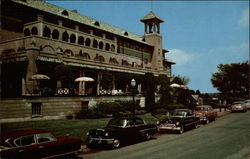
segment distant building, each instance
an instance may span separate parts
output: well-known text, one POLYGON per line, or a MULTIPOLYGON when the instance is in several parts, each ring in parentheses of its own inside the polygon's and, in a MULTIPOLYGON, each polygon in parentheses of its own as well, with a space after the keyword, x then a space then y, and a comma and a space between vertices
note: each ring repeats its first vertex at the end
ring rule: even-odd
POLYGON ((162 48, 162 37, 160 33, 160 23, 165 22, 153 12, 151 12, 140 20, 145 24, 145 31, 143 36, 139 36, 127 31, 88 17, 78 14, 76 10, 71 11, 42 1, 24 0, 10 0, 8 1, 3 1, 1 5, 0 56, 1 54, 1 98, 15 98, 19 97, 23 98, 33 96, 43 96, 43 94, 50 96, 55 96, 63 94, 86 95, 100 95, 104 92, 110 90, 114 93, 121 93, 126 92, 127 87, 116 78, 131 75, 143 75, 148 72, 152 73, 156 76, 162 74, 171 76, 171 65, 175 63, 165 58, 165 54, 169 51, 162 48), (75 78, 86 76, 93 78, 95 82, 74 82, 75 78), (45 75, 50 79, 33 79, 36 74, 45 75), (109 76, 110 80, 108 85, 102 84, 105 76, 109 76))

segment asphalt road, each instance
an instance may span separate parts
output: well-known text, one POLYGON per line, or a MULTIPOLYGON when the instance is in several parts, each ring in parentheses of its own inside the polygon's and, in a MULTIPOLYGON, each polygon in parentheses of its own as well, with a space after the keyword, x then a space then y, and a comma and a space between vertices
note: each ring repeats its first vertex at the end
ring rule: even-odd
POLYGON ((232 113, 222 117, 218 118, 217 121, 209 123, 208 125, 203 125, 196 129, 188 131, 183 134, 164 134, 156 135, 155 138, 149 141, 139 143, 123 147, 119 149, 111 150, 100 150, 92 152, 88 150, 83 155, 82 153, 81 158, 86 159, 233 159, 250 158, 250 110, 246 113, 232 113))

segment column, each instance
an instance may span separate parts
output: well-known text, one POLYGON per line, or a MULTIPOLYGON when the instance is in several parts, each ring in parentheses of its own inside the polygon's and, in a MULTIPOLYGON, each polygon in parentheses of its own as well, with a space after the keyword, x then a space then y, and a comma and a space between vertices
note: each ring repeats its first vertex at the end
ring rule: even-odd
POLYGON ((39 90, 37 83, 37 81, 31 79, 32 75, 35 75, 37 73, 37 69, 36 60, 38 53, 39 52, 34 49, 30 49, 32 50, 27 50, 27 55, 29 60, 27 69, 26 80, 26 87, 27 87, 26 89, 28 94, 38 94, 39 90))
POLYGON ((97 75, 97 95, 100 95, 100 91, 101 87, 100 84, 102 77, 102 72, 98 72, 97 75))
MULTIPOLYGON (((84 95, 85 93, 85 82, 79 82, 79 93, 77 94, 81 95, 84 95)), ((79 73, 80 76, 78 77, 84 77, 85 76, 85 72, 82 70, 80 70, 80 75, 79 73)))
POLYGON ((43 36, 43 19, 44 19, 43 15, 37 15, 37 21, 39 21, 37 31, 38 29, 38 34, 39 36, 43 36))

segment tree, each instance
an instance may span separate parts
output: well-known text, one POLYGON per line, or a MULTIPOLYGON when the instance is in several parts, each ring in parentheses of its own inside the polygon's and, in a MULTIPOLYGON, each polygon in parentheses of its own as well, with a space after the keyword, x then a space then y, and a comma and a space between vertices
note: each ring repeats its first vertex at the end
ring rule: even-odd
POLYGON ((158 84, 161 86, 159 92, 161 94, 160 103, 161 106, 166 106, 172 102, 172 98, 170 93, 171 89, 170 84, 170 78, 168 76, 164 75, 159 75, 158 80, 158 84))
POLYGON ((220 64, 217 66, 219 71, 220 72, 213 73, 212 76, 211 80, 213 87, 218 88, 216 89, 225 96, 237 98, 238 97, 239 98, 240 97, 247 98, 249 93, 249 64, 247 60, 246 62, 240 63, 224 64, 220 64))
POLYGON ((173 81, 172 79, 171 83, 175 83, 181 85, 187 85, 189 82, 190 81, 189 78, 184 76, 185 77, 182 77, 178 75, 178 76, 173 77, 173 81))
POLYGON ((155 79, 154 75, 151 73, 145 73, 143 81, 143 85, 144 89, 146 92, 145 103, 146 109, 147 111, 151 111, 155 105, 155 92, 156 88, 155 79))

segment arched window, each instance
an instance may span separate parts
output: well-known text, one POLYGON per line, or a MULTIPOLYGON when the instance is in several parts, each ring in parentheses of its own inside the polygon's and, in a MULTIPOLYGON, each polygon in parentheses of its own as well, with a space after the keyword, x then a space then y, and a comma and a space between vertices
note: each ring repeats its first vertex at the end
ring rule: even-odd
POLYGON ((93 42, 93 48, 97 48, 98 46, 98 42, 99 41, 95 40, 93 42))
POLYGON ((99 43, 99 49, 101 49, 102 50, 104 45, 102 41, 100 42, 99 43))
POLYGON ((82 50, 79 51, 79 52, 80 57, 81 56, 83 55, 82 50))
POLYGON ((86 47, 87 46, 90 46, 91 41, 88 37, 85 42, 86 47))
POLYGON ((69 36, 69 35, 66 30, 63 34, 63 41, 64 41, 68 42, 69 36))
POLYGON ((46 37, 50 38, 51 31, 46 25, 43 32, 43 36, 46 37))
POLYGON ((103 56, 99 56, 99 61, 101 62, 105 62, 105 58, 103 56))
POLYGON ((26 36, 30 36, 30 30, 29 29, 25 29, 24 32, 25 37, 26 36))
POLYGON ((124 35, 128 36, 128 32, 125 32, 124 35))
POLYGON ((97 21, 93 24, 96 26, 100 26, 99 22, 97 21))
POLYGON ((73 43, 77 42, 76 41, 76 36, 73 34, 71 34, 70 38, 70 42, 73 43))
POLYGON ((65 55, 69 56, 73 56, 74 55, 72 51, 70 49, 66 49, 64 52, 65 55))
POLYGON ((115 51, 115 47, 112 43, 111 47, 111 51, 114 52, 115 51))
POLYGON ((78 44, 83 45, 84 45, 84 39, 81 35, 78 39, 78 44))
POLYGON ((31 34, 34 35, 38 35, 38 31, 36 27, 33 27, 31 30, 31 34))
POLYGON ((106 43, 105 50, 108 51, 110 50, 110 44, 108 43, 106 43))
POLYGON ((65 10, 63 10, 62 13, 63 15, 68 16, 69 16, 68 12, 65 10))
POLYGON ((90 59, 90 55, 88 53, 84 53, 82 56, 86 59, 90 59))
POLYGON ((52 35, 52 39, 57 39, 58 41, 59 37, 59 33, 58 30, 53 30, 52 35))

